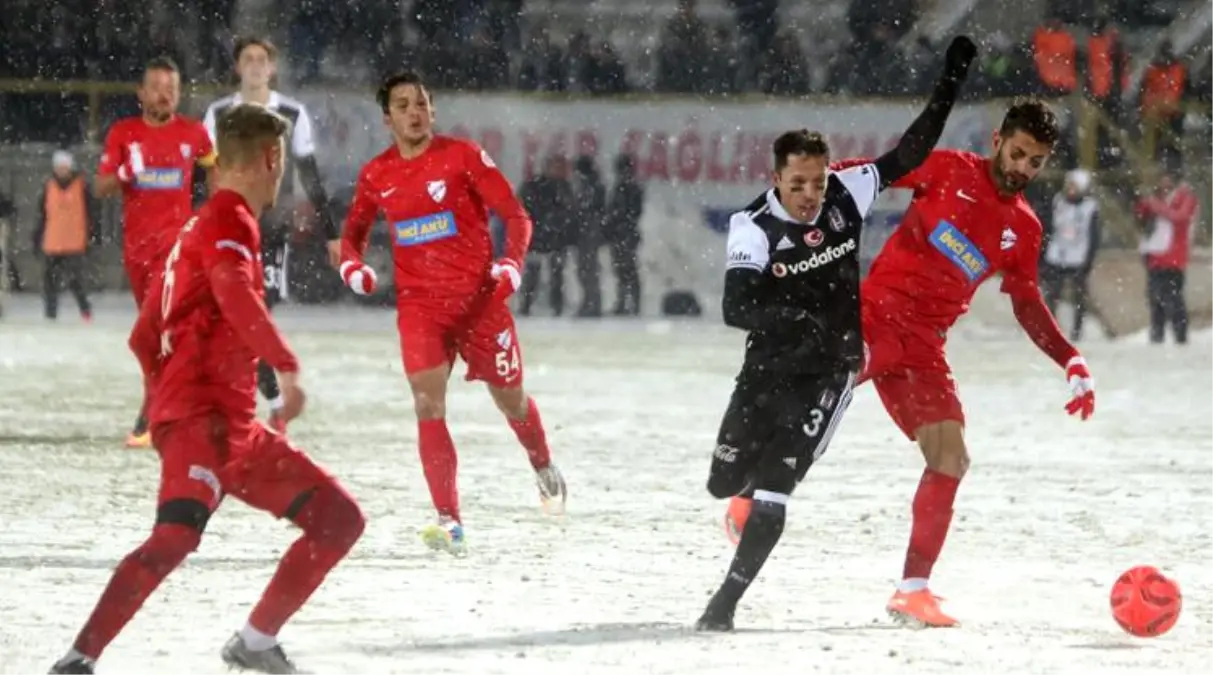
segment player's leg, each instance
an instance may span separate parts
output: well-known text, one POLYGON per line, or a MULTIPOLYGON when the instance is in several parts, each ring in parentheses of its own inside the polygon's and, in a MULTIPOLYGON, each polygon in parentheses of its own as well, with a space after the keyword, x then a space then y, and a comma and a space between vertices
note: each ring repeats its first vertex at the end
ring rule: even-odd
POLYGON ((1165 289, 1165 273, 1160 270, 1147 269, 1147 294, 1149 306, 1150 322, 1149 339, 1151 343, 1160 344, 1165 340, 1165 327, 1167 320, 1165 289))
MULTIPOLYGON (((262 228, 266 235, 262 253, 262 262, 264 278, 264 302, 271 312, 283 298, 285 278, 285 235, 283 229, 271 225, 262 228)), ((260 361, 257 367, 258 390, 268 403, 271 411, 269 423, 276 431, 285 432, 286 423, 280 412, 284 404, 275 371, 268 363, 260 361)))
POLYGON ((52 672, 69 673, 91 672, 93 663, 116 637, 160 583, 197 547, 210 516, 220 501, 221 493, 218 465, 222 448, 217 446, 226 431, 219 422, 208 416, 164 425, 155 430, 155 442, 161 458, 161 478, 156 519, 150 536, 118 564, 98 603, 65 657, 58 662, 52 672))
POLYGON ((1188 336, 1188 312, 1184 292, 1185 270, 1169 270, 1167 277, 1167 294, 1169 309, 1168 313, 1171 319, 1174 337, 1177 344, 1186 344, 1188 336))
MULTIPOLYGON (((145 298, 152 285, 157 279, 157 265, 163 266, 162 262, 155 261, 149 262, 144 262, 128 259, 124 261, 137 311, 143 304, 145 298)), ((146 390, 143 396, 138 414, 126 441, 126 448, 151 448, 151 438, 148 427, 147 412, 148 402, 146 390)))
POLYGON ((874 379, 877 391, 891 417, 908 437, 917 441, 926 463, 912 503, 912 527, 903 570, 903 578, 888 606, 890 613, 899 619, 930 626, 953 626, 957 622, 943 612, 928 588, 929 579, 948 534, 958 487, 969 466, 969 456, 964 438, 964 415, 951 375, 945 368, 937 368, 885 374, 874 379))
POLYGON ((68 287, 74 297, 81 315, 86 321, 92 318, 91 305, 87 296, 85 278, 85 261, 83 255, 74 255, 66 258, 68 287))
POLYGON ((737 605, 780 539, 786 521, 786 505, 792 492, 811 466, 825 451, 850 402, 854 378, 849 373, 798 383, 770 394, 765 404, 772 410, 759 412, 743 423, 762 425, 773 432, 762 449, 751 479, 753 490, 752 507, 725 580, 711 599, 696 625, 699 630, 731 630, 737 605))
POLYGON ((454 352, 443 336, 443 328, 435 321, 431 308, 403 305, 398 308, 398 328, 401 340, 402 357, 413 399, 414 410, 417 420, 418 450, 424 474, 433 504, 437 512, 437 522, 422 529, 421 536, 428 547, 461 555, 466 549, 458 496, 457 477, 458 460, 455 445, 446 423, 445 400, 454 352))
POLYGON ((44 315, 47 320, 57 320, 57 313, 61 258, 57 256, 45 256, 43 272, 43 287, 44 315))
POLYGON ((347 554, 364 530, 366 520, 356 502, 333 477, 304 454, 291 446, 283 435, 271 433, 258 424, 240 453, 220 472, 227 493, 253 507, 290 521, 302 530, 300 537, 289 547, 246 623, 224 646, 221 656, 229 666, 266 672, 296 672, 278 642, 278 634, 289 619, 297 613, 321 584, 327 575, 347 554))
POLYGON ((1090 301, 1088 283, 1089 271, 1081 268, 1071 271, 1070 278, 1073 285, 1074 301, 1074 321, 1070 336, 1072 341, 1076 342, 1081 339, 1083 325, 1090 301))
POLYGON ((755 405, 760 392, 752 386, 740 382, 735 388, 721 422, 712 459, 707 487, 709 494, 719 499, 730 498, 724 519, 725 532, 731 543, 737 545, 751 510, 755 472, 758 462, 774 431, 774 426, 758 416, 766 413, 755 405))
POLYGON ((566 247, 558 246, 548 257, 550 278, 549 285, 549 301, 555 317, 562 316, 565 306, 565 295, 564 291, 565 279, 565 273, 568 251, 566 247))
POLYGON ((567 488, 560 470, 553 464, 544 426, 537 403, 524 391, 522 356, 514 320, 508 308, 503 305, 496 305, 486 309, 479 319, 457 343, 457 349, 468 366, 468 379, 486 381, 491 396, 526 452, 530 464, 536 475, 536 483, 544 510, 551 514, 563 513, 567 495, 567 488))
POLYGON ((530 316, 538 291, 542 270, 542 254, 536 253, 529 253, 526 259, 522 282, 522 287, 519 292, 520 298, 520 304, 519 311, 522 316, 530 316))

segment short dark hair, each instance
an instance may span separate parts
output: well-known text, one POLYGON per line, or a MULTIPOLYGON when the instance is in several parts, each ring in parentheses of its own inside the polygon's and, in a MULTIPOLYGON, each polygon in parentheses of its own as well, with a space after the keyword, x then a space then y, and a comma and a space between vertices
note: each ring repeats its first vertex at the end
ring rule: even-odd
POLYGON ((145 63, 143 75, 146 76, 148 72, 156 70, 167 71, 167 72, 180 74, 180 70, 175 61, 167 56, 158 56, 151 59, 145 63))
POLYGON ((407 70, 391 74, 383 79, 376 93, 376 100, 385 115, 389 112, 389 108, 391 93, 396 87, 403 85, 413 85, 424 91, 432 103, 433 98, 425 84, 424 80, 420 73, 411 70, 407 70))
POLYGON ((819 132, 801 129, 785 132, 775 139, 772 147, 774 158, 775 170, 779 171, 787 166, 789 157, 793 155, 805 155, 811 157, 824 157, 828 161, 830 154, 829 145, 824 136, 819 132))
POLYGON ((999 129, 999 135, 1004 139, 1019 131, 1026 133, 1042 144, 1052 147, 1060 137, 1060 124, 1054 111, 1042 100, 1035 98, 1022 98, 1014 100, 1006 113, 999 129))
POLYGON ((233 62, 238 62, 245 49, 254 46, 260 47, 266 51, 268 56, 271 61, 276 61, 278 54, 277 47, 267 38, 256 36, 245 36, 239 38, 235 41, 232 54, 233 62))

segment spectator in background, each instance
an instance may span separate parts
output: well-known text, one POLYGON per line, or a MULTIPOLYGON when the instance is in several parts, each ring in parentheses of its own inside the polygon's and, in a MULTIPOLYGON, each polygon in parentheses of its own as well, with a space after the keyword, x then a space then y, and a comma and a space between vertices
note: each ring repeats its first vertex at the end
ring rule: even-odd
POLYGON ((563 51, 553 43, 546 23, 540 22, 533 27, 523 51, 517 86, 522 91, 547 91, 552 92, 565 90, 568 76, 563 51))
POLYGON ((606 203, 606 190, 592 155, 582 155, 575 160, 572 187, 574 209, 572 223, 577 253, 577 274, 582 293, 582 301, 577 313, 578 318, 598 318, 602 316, 599 250, 602 244, 602 227, 606 203))
POLYGON ((1184 112, 1182 101, 1186 86, 1187 74, 1185 64, 1178 59, 1174 53, 1172 43, 1165 39, 1160 45, 1157 55, 1144 73, 1139 97, 1143 129, 1155 133, 1156 145, 1156 158, 1169 170, 1178 169, 1182 163, 1182 152, 1180 144, 1183 134, 1184 112))
POLYGON ((86 181, 74 168, 74 161, 70 153, 61 150, 54 152, 52 160, 52 175, 46 181, 38 201, 39 211, 33 235, 34 252, 44 257, 44 283, 43 288, 45 317, 50 320, 57 319, 58 297, 61 282, 65 280, 77 303, 81 316, 86 322, 91 320, 91 309, 85 290, 84 269, 85 255, 90 242, 96 232, 96 206, 86 181))
POLYGON ((543 173, 526 181, 520 189, 520 199, 534 222, 531 245, 525 265, 519 312, 522 316, 530 316, 539 286, 545 256, 549 271, 549 302, 554 315, 561 316, 565 308, 564 278, 567 249, 572 244, 570 228, 574 207, 574 198, 569 180, 567 160, 560 155, 552 155, 546 160, 543 173))
POLYGON ((1140 200, 1136 208, 1138 217, 1143 221, 1145 236, 1140 247, 1147 269, 1147 289, 1150 311, 1150 341, 1158 345, 1164 341, 1166 323, 1171 323, 1176 344, 1187 344, 1188 317, 1184 292, 1186 267, 1189 259, 1190 241, 1199 210, 1199 202, 1192 187, 1182 180, 1177 171, 1165 167, 1154 193, 1140 200))
POLYGON ((1056 18, 1052 18, 1036 29, 1033 39, 1033 51, 1039 83, 1040 91, 1044 96, 1057 97, 1066 96, 1074 92, 1078 86, 1077 65, 1077 44, 1073 35, 1065 24, 1056 18))
POLYGON ((644 207, 644 188, 636 178, 634 160, 630 155, 619 155, 615 161, 616 181, 607 199, 606 213, 602 235, 609 247, 613 271, 617 285, 616 299, 613 313, 617 316, 639 316, 641 304, 641 281, 639 272, 638 257, 641 236, 639 223, 644 207))
POLYGON ((625 66, 609 40, 598 40, 591 45, 587 54, 581 65, 582 70, 580 78, 584 89, 589 93, 597 95, 605 95, 625 93, 629 88, 625 66))
POLYGON ((810 81, 808 67, 796 36, 792 32, 779 32, 771 48, 761 78, 763 92, 771 95, 788 96, 804 95, 810 92, 810 81))
POLYGON ((1041 274, 1041 284, 1045 302, 1051 312, 1056 315, 1058 302, 1067 284, 1072 287, 1074 306, 1074 318, 1069 339, 1076 341, 1080 340, 1084 317, 1089 305, 1088 280, 1101 239, 1097 200, 1090 195, 1091 175, 1085 170, 1077 169, 1067 172, 1063 191, 1054 196, 1046 237, 1047 242, 1041 274))
POLYGON ((706 93, 705 80, 702 76, 703 56, 709 52, 710 44, 707 25, 696 15, 696 0, 679 0, 677 13, 667 23, 662 33, 658 52, 657 87, 658 91, 706 93))
POLYGON ((0 290, 4 289, 3 277, 7 275, 8 287, 14 290, 21 290, 21 280, 11 252, 9 237, 10 233, 10 224, 15 217, 16 213, 15 207, 11 199, 5 193, 0 193, 0 290))

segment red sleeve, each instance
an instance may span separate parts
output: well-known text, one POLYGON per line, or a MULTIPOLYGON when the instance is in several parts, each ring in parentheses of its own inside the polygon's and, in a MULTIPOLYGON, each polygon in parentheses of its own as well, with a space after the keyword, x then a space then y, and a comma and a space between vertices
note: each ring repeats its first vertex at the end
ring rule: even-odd
POLYGON ((1170 201, 1155 197, 1147 200, 1147 209, 1157 216, 1175 223, 1189 222, 1195 213, 1198 203, 1196 198, 1190 189, 1185 188, 1177 191, 1170 201))
POLYGON ((505 257, 521 265, 525 259, 531 241, 533 225, 531 219, 516 196, 513 187, 485 150, 472 143, 468 142, 466 146, 465 166, 473 190, 480 196, 484 203, 504 221, 505 229, 505 240, 504 251, 505 257))
POLYGON ((124 162, 126 149, 123 142, 123 136, 120 124, 115 124, 108 132, 105 139, 97 173, 101 175, 113 175, 124 162))
POLYGON ((225 222, 215 221, 214 226, 215 234, 203 254, 203 266, 207 273, 214 296, 225 321, 237 332, 245 343, 258 357, 280 372, 294 372, 298 370, 297 359, 273 323, 254 281, 254 262, 259 254, 253 227, 236 218, 225 222))
POLYGON ((1045 303, 1038 284, 1038 263, 1041 245, 1039 223, 1031 237, 1020 235, 1028 241, 1016 242, 1018 254, 1004 271, 1001 291, 1010 295, 1015 317, 1037 347, 1063 368, 1078 352, 1064 336, 1053 315, 1045 303))
POLYGON ((916 168, 892 184, 891 187, 895 188, 910 189, 916 191, 925 189, 945 175, 946 168, 950 160, 951 154, 946 151, 932 151, 924 162, 916 168))
POLYGON ((361 263, 368 243, 371 230, 379 210, 369 179, 371 164, 367 164, 359 173, 352 202, 346 217, 342 233, 342 246, 341 257, 343 261, 352 260, 361 263))

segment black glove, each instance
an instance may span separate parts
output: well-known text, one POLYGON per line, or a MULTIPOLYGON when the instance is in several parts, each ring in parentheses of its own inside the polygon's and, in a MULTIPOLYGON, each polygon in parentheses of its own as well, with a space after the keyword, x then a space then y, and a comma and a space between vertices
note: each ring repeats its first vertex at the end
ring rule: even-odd
POLYGON ((958 81, 965 80, 970 65, 977 55, 977 47, 973 41, 966 36, 958 36, 951 41, 946 53, 945 75, 958 81))

